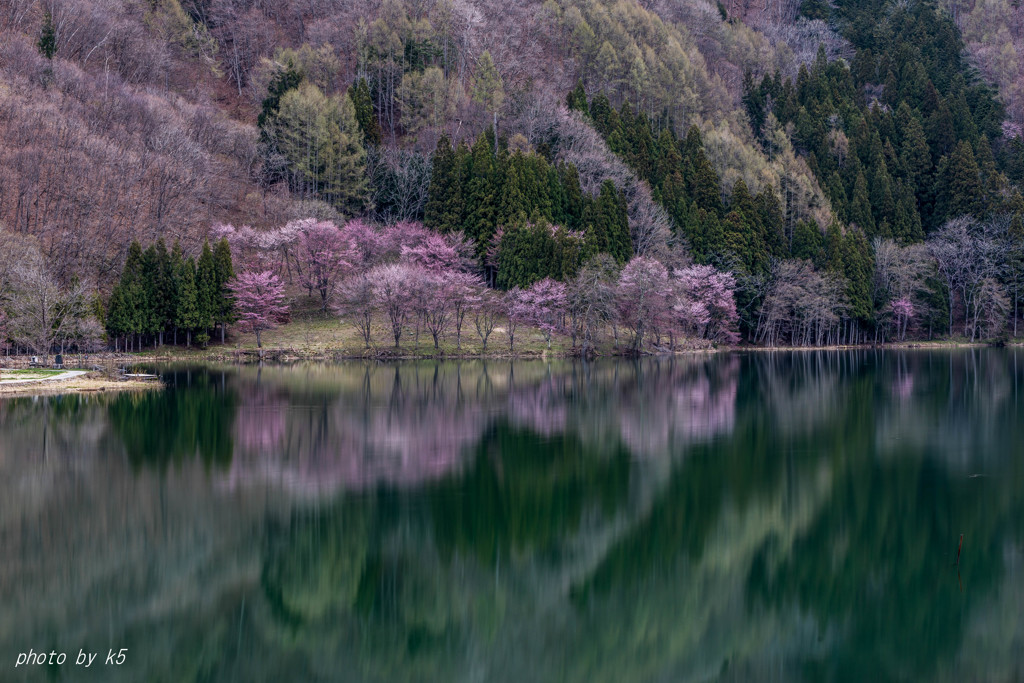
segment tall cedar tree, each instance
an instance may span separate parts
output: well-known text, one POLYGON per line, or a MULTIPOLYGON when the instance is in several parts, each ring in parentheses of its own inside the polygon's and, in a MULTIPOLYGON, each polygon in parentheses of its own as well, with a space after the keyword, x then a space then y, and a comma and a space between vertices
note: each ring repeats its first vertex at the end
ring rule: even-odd
POLYGON ((52 14, 49 10, 45 10, 43 18, 43 21, 37 45, 40 53, 48 60, 52 60, 56 52, 56 37, 52 14))
POLYGON ((196 277, 197 307, 196 341, 205 346, 210 337, 209 332, 213 327, 216 314, 219 309, 218 301, 219 295, 215 261, 208 242, 205 242, 197 265, 196 277))
POLYGON ((225 342, 227 326, 235 321, 235 304, 232 293, 227 286, 235 275, 230 246, 226 238, 222 238, 215 246, 214 251, 216 291, 215 306, 215 323, 220 327, 221 343, 225 342))
POLYGON ((176 327, 186 333, 186 345, 191 347, 192 332, 200 326, 199 296, 196 281, 196 271, 195 260, 191 257, 180 261, 177 277, 178 303, 175 319, 176 327))
POLYGON ((355 113, 359 128, 362 132, 366 143, 373 145, 380 145, 382 141, 382 133, 373 104, 369 86, 365 78, 360 78, 350 87, 348 94, 352 101, 355 108, 355 113))

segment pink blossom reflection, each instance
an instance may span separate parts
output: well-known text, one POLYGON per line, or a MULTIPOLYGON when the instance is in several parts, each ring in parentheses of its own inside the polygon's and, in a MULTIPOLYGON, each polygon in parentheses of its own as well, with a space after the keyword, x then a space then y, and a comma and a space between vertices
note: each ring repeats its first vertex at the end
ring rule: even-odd
POLYGON ((458 473, 476 454, 489 429, 505 421, 546 438, 570 435, 596 454, 625 446, 638 459, 675 455, 690 445, 729 432, 734 426, 739 362, 736 358, 694 358, 586 365, 573 363, 455 364, 355 367, 339 366, 318 370, 330 378, 314 390, 283 371, 276 375, 264 373, 257 388, 240 376, 236 390, 240 401, 234 428, 236 450, 225 483, 231 487, 264 484, 302 495, 317 496, 344 490, 361 490, 379 486, 412 487, 458 473), (290 389, 274 384, 275 378, 292 383, 290 389))

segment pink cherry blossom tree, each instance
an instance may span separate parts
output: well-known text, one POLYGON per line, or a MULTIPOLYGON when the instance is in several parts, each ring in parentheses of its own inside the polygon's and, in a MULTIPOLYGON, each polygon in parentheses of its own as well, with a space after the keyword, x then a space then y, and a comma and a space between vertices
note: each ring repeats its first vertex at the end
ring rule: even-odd
POLYGON ((370 348, 372 340, 372 328, 373 316, 377 306, 377 302, 373 282, 367 273, 357 273, 343 281, 338 289, 338 297, 335 310, 341 315, 353 320, 363 339, 366 349, 370 348))
POLYGON ((672 290, 666 268, 658 260, 636 255, 623 269, 619 278, 617 297, 618 318, 624 326, 632 332, 631 350, 635 353, 641 352, 646 335, 664 325, 671 309, 671 296, 672 290))
POLYGON ((446 274, 448 290, 452 305, 452 321, 455 328, 457 344, 457 349, 461 349, 461 334, 467 314, 475 308, 482 295, 485 285, 483 281, 479 276, 464 272, 451 272, 446 274))
POLYGON ((331 222, 308 219, 288 224, 298 230, 298 246, 297 255, 301 283, 312 294, 316 292, 321 296, 322 310, 327 310, 329 300, 342 276, 352 265, 356 257, 356 250, 343 231, 331 222))
POLYGON ((496 328, 503 308, 503 300, 491 289, 482 289, 477 297, 472 300, 471 305, 474 315, 474 326, 482 342, 482 352, 486 353, 489 338, 496 328))
POLYGON ((520 301, 525 321, 537 327, 542 331, 549 349, 553 333, 562 329, 566 306, 566 285, 546 277, 522 291, 520 301))
POLYGON ((413 303, 410 268, 403 264, 392 263, 380 265, 372 269, 367 275, 372 285, 374 295, 377 300, 378 304, 385 313, 391 326, 395 348, 398 348, 405 324, 413 307, 413 303))
POLYGON ((435 351, 439 350, 439 340, 451 323, 454 311, 454 295, 451 279, 446 271, 434 272, 424 270, 419 282, 422 294, 424 323, 432 337, 435 351))
POLYGON ((280 318, 287 313, 287 307, 284 302, 284 285, 276 275, 269 271, 241 271, 227 286, 234 296, 240 327, 255 334, 258 348, 262 348, 261 335, 263 331, 276 327, 280 318))
POLYGON ((718 342, 734 343, 739 340, 738 327, 738 316, 735 300, 735 278, 729 273, 721 272, 709 265, 695 265, 676 271, 674 279, 675 291, 673 309, 683 330, 699 338, 705 338, 718 342))
POLYGON ((431 272, 447 270, 467 273, 473 266, 473 247, 471 242, 466 240, 461 232, 444 235, 428 230, 427 234, 419 236, 415 240, 407 239, 401 244, 400 251, 402 260, 419 266, 431 272))
POLYGON ((527 303, 524 291, 518 286, 505 293, 502 299, 503 306, 507 321, 506 332, 509 344, 509 351, 514 353, 514 341, 519 325, 529 320, 530 316, 530 307, 527 303))
POLYGON ((386 235, 371 224, 360 219, 354 219, 346 223, 342 230, 345 238, 353 247, 355 251, 354 261, 358 265, 369 267, 380 263, 388 250, 386 235))
POLYGON ((255 271, 269 270, 282 276, 286 275, 291 276, 291 263, 295 244, 299 236, 299 226, 303 221, 292 221, 285 226, 270 230, 258 230, 246 225, 236 227, 229 224, 215 224, 212 229, 212 235, 217 240, 224 238, 228 240, 235 262, 243 268, 255 271))

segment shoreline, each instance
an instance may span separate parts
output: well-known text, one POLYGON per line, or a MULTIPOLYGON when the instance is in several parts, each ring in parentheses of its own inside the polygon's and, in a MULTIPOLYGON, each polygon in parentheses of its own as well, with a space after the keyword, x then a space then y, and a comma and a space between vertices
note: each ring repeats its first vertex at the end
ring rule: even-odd
POLYGON ((0 399, 29 396, 38 396, 72 394, 85 394, 130 391, 139 391, 159 389, 164 386, 160 380, 114 379, 95 371, 88 371, 81 374, 77 374, 66 377, 55 377, 42 380, 24 380, 0 381, 0 399))
MULTIPOLYGON (((427 352, 409 348, 379 347, 354 351, 350 348, 315 348, 276 347, 259 349, 251 348, 230 348, 218 345, 205 349, 186 349, 170 346, 171 352, 161 348, 138 351, 103 352, 89 355, 86 364, 91 367, 102 366, 109 373, 119 366, 133 366, 171 362, 228 362, 245 365, 255 362, 293 362, 305 360, 338 361, 355 360, 534 360, 549 358, 566 359, 584 357, 566 348, 509 350, 499 349, 482 352, 475 350, 427 352)), ((1024 346, 1024 340, 1003 343, 955 341, 890 342, 882 344, 834 344, 822 346, 786 346, 724 345, 686 346, 674 350, 662 349, 634 354, 625 349, 612 348, 593 354, 589 358, 614 358, 647 357, 733 352, 851 351, 860 349, 911 350, 1017 347, 1024 346)), ((143 385, 152 387, 152 382, 106 379, 101 371, 92 370, 81 378, 109 386, 143 385)), ((29 367, 29 355, 0 356, 0 370, 24 369, 29 367)), ((60 385, 65 386, 74 380, 62 380, 60 385)), ((13 388, 4 382, 0 389, 13 388)), ((80 370, 69 365, 69 371, 80 370)))

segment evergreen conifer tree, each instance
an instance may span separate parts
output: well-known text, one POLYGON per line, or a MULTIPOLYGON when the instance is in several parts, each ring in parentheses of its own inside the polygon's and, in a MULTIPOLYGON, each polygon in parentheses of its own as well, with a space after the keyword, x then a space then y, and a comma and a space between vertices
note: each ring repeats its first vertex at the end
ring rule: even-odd
POLYGON ((225 343, 226 327, 235 320, 234 313, 235 306, 234 299, 227 286, 228 282, 235 276, 230 246, 226 238, 222 238, 216 245, 214 249, 215 274, 216 288, 215 322, 219 325, 221 334, 221 343, 225 343))
POLYGON ((364 140, 368 145, 380 145, 382 141, 382 134, 373 105, 369 87, 365 78, 360 78, 350 87, 348 94, 354 106, 356 119, 359 127, 363 134, 364 140))
POLYGON ((190 347, 192 331, 200 326, 199 297, 196 280, 196 268, 194 259, 190 257, 180 260, 177 279, 178 283, 178 305, 176 313, 176 328, 186 331, 186 343, 190 347))
POLYGON ((209 340, 209 330, 213 328, 218 307, 217 303, 218 293, 215 261, 208 242, 205 242, 196 268, 197 311, 196 340, 204 346, 209 340))

